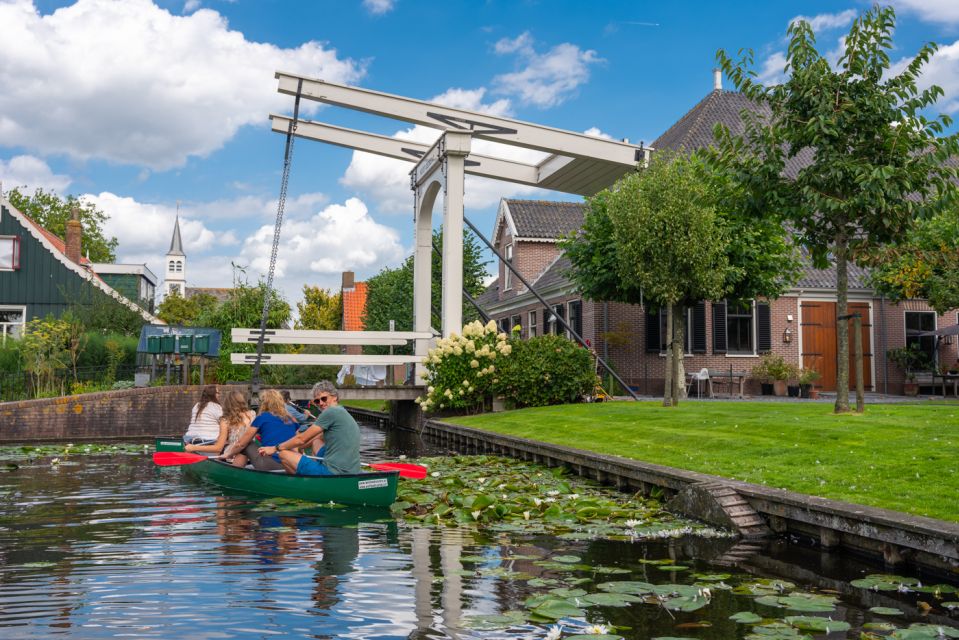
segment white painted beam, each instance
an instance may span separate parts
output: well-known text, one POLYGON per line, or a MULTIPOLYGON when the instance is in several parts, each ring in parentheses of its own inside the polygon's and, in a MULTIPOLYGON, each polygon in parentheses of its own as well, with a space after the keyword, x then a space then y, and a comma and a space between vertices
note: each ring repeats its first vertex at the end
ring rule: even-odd
MULTIPOLYGON (((261 364, 266 365, 383 365, 421 364, 423 356, 409 355, 374 355, 326 354, 263 354, 261 364)), ((255 353, 232 353, 231 358, 231 363, 253 365, 258 357, 255 353)))
MULTIPOLYGON (((402 332, 376 331, 334 331, 267 329, 263 344, 341 345, 361 345, 404 346, 411 340, 432 338, 434 334, 411 331, 402 332)), ((234 328, 231 332, 231 340, 235 343, 256 343, 260 334, 259 329, 234 328)))
MULTIPOLYGON (((296 136, 302 138, 326 143, 405 161, 416 163, 429 151, 430 145, 344 128, 318 122, 300 120, 297 124, 296 136)), ((532 186, 537 186, 537 167, 525 163, 471 153, 467 159, 466 174, 479 176, 532 186)), ((272 130, 278 133, 287 134, 292 119, 285 116, 271 114, 272 130)))
POLYGON ((544 151, 548 153, 583 158, 593 158, 635 167, 644 158, 640 147, 626 143, 467 110, 453 108, 405 97, 303 77, 277 71, 278 92, 296 96, 299 83, 302 79, 302 97, 333 105, 440 129, 469 131, 476 138, 544 151))

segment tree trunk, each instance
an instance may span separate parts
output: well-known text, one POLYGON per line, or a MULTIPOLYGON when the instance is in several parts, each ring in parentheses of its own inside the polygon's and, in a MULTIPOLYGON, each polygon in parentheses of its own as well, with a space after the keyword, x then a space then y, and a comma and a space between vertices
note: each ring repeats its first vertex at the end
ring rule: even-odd
POLYGON ((673 355, 671 345, 672 345, 673 325, 673 305, 667 305, 666 334, 666 355, 664 377, 664 391, 663 406, 668 407, 672 405, 672 384, 673 380, 672 376, 673 370, 672 363, 673 355))
POLYGON ((838 239, 835 248, 835 254, 837 281, 837 372, 835 413, 849 413, 849 353, 848 314, 848 240, 843 236, 838 239))
POLYGON ((672 392, 672 402, 673 406, 678 406, 681 398, 685 390, 684 377, 682 373, 684 336, 684 329, 683 318, 685 310, 682 305, 674 305, 672 312, 673 327, 671 349, 673 356, 671 366, 672 367, 671 376, 673 381, 672 392))

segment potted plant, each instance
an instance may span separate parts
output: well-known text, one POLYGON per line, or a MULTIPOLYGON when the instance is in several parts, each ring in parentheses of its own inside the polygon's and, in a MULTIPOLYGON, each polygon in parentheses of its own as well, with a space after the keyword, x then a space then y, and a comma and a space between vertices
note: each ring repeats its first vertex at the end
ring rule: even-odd
POLYGON ((804 368, 799 375, 800 397, 813 399, 818 397, 818 390, 815 389, 814 384, 821 376, 818 371, 812 368, 804 368))
POLYGON ((768 363, 769 355, 767 354, 761 359, 760 363, 754 366, 751 371, 751 376, 759 381, 762 395, 767 396, 773 395, 773 378, 769 371, 768 363))
POLYGON ((797 366, 790 364, 786 365, 787 396, 796 398, 800 397, 800 384, 799 379, 801 374, 799 369, 797 366))
POLYGON ((911 396, 917 396, 919 388, 916 379, 916 372, 931 366, 927 354, 920 350, 919 345, 915 343, 909 346, 888 350, 887 358, 900 368, 903 372, 905 380, 903 388, 904 395, 911 396))
POLYGON ((773 381, 773 395, 782 396, 786 395, 786 382, 789 378, 789 368, 782 356, 777 356, 770 354, 763 358, 766 362, 766 367, 769 372, 769 376, 773 381))

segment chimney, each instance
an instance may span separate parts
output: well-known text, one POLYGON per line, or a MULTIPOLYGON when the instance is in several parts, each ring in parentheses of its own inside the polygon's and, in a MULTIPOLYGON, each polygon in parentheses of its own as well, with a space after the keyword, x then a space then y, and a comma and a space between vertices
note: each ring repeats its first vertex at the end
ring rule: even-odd
POLYGON ((350 271, 343 271, 342 274, 342 281, 341 290, 353 290, 355 287, 355 276, 354 272, 350 271))
POLYGON ((77 207, 73 206, 71 212, 71 218, 66 222, 65 245, 65 252, 67 257, 72 261, 79 265, 81 261, 81 249, 82 227, 79 218, 79 213, 77 207))
POLYGON ((713 68, 714 80, 714 91, 722 91, 722 71, 718 68, 713 68))

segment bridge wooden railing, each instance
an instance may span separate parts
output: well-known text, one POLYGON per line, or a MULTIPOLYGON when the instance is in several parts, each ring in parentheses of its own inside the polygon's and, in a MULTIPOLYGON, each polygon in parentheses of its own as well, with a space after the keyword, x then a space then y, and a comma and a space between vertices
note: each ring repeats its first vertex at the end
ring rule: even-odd
MULTIPOLYGON (((334 345, 345 346, 402 346, 414 340, 431 340, 435 337, 429 332, 401 331, 346 331, 267 329, 262 333, 264 344, 334 345)), ((261 357, 261 364, 282 365, 375 365, 422 364, 424 355, 321 354, 290 354, 264 353, 261 357)), ((261 334, 259 329, 235 328, 230 332, 233 343, 256 344, 261 334)), ((257 353, 233 353, 230 360, 234 364, 254 364, 257 359, 257 353)))

